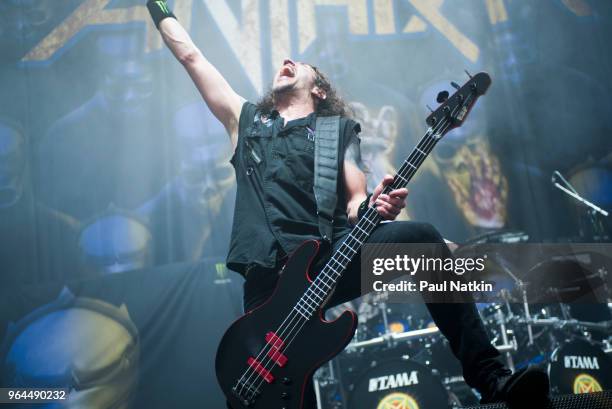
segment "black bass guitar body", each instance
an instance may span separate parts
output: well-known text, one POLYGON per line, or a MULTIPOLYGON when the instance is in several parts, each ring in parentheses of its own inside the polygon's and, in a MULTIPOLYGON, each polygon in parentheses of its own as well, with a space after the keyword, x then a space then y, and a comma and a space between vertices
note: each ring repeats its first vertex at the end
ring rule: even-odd
POLYGON ((264 304, 248 313, 233 323, 222 338, 216 357, 216 371, 219 383, 232 408, 277 409, 304 408, 304 400, 311 391, 307 387, 315 370, 342 351, 353 337, 357 323, 356 315, 348 309, 334 321, 325 321, 321 309, 305 322, 296 320, 300 312, 295 312, 295 323, 287 322, 287 312, 294 308, 295 301, 303 295, 312 281, 309 275, 309 269, 320 248, 317 241, 306 241, 292 254, 281 273, 274 293, 264 304), (300 325, 299 333, 294 335, 300 325))

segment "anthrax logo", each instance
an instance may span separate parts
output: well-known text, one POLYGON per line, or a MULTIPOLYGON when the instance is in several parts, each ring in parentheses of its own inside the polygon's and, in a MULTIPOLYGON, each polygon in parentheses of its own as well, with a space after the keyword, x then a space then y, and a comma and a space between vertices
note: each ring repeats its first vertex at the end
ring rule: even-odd
POLYGON ((593 377, 587 374, 580 374, 574 379, 573 390, 574 394, 590 393, 595 392, 600 392, 603 390, 601 386, 597 380, 593 377))
MULTIPOLYGON (((475 62, 479 59, 480 47, 458 28, 444 12, 445 0, 395 0, 399 3, 409 3, 414 12, 404 20, 400 20, 393 0, 370 2, 366 0, 300 0, 296 2, 297 26, 290 26, 290 8, 286 0, 271 0, 268 17, 275 44, 271 49, 272 66, 277 67, 286 56, 303 54, 317 37, 315 9, 321 6, 341 6, 346 8, 350 33, 357 36, 416 35, 432 28, 444 37, 469 61, 475 62), (293 35, 297 40, 296 49, 291 44, 293 35)), ((262 92, 262 68, 263 62, 261 38, 261 0, 242 0, 232 3, 239 3, 242 18, 238 19, 234 14, 228 0, 176 0, 171 3, 174 13, 185 27, 190 29, 192 17, 192 6, 195 2, 203 4, 221 32, 233 54, 248 68, 247 75, 254 88, 262 92)), ((59 51, 75 43, 74 39, 94 26, 124 24, 138 22, 146 25, 146 51, 157 50, 162 47, 161 38, 148 15, 144 2, 130 7, 112 7, 112 0, 84 0, 56 27, 24 56, 23 62, 38 62, 49 61, 56 57, 59 51)), ((487 0, 483 3, 488 12, 490 23, 494 25, 508 20, 509 16, 506 7, 508 0, 487 0)), ((590 16, 592 12, 587 0, 557 0, 578 16, 590 16)), ((156 2, 167 11, 166 3, 156 2)), ((197 22, 203 16, 193 16, 197 22)))
MULTIPOLYGON (((271 47, 271 64, 276 68, 287 56, 304 53, 317 37, 316 8, 320 6, 341 6, 346 8, 350 34, 358 36, 413 35, 432 29, 442 34, 468 60, 474 62, 478 60, 480 53, 479 47, 452 23, 442 11, 445 0, 410 0, 414 13, 399 25, 393 1, 375 1, 371 11, 366 0, 300 0, 297 8, 297 25, 291 26, 287 1, 274 1, 268 16, 275 47, 271 47), (297 44, 292 46, 291 36, 296 36, 297 44), (369 20, 374 18, 375 24, 370 28, 369 20)), ((191 25, 193 4, 197 2, 205 6, 206 12, 212 17, 234 56, 247 67, 246 74, 257 91, 263 91, 263 46, 260 42, 263 17, 261 13, 260 0, 242 0, 238 2, 241 8, 241 18, 237 18, 226 0, 175 0, 172 4, 179 21, 188 29, 191 25)), ((111 0, 83 0, 61 24, 55 28, 26 54, 23 61, 49 61, 57 56, 59 51, 73 44, 75 38, 94 26, 124 24, 138 22, 146 25, 146 52, 162 48, 162 41, 143 4, 126 7, 110 7, 111 0)), ((506 10, 501 2, 495 8, 498 12, 506 10)), ((491 20, 492 24, 503 21, 504 17, 491 20)), ((196 22, 202 16, 194 16, 196 22)), ((166 3, 157 3, 165 7, 166 3)))

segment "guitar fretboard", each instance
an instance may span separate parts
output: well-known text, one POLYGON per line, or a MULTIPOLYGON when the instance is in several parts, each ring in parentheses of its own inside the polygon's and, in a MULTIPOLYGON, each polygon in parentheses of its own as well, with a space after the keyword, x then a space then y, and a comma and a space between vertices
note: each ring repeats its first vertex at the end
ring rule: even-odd
MULTIPOLYGON (((330 258, 326 264, 294 307, 294 309, 304 320, 308 320, 317 309, 321 307, 327 298, 353 258, 359 251, 374 229, 382 219, 374 207, 369 207, 365 213, 330 258)), ((393 183, 385 187, 382 193, 387 194, 393 190, 405 187, 437 143, 439 136, 430 127, 429 129, 396 173, 393 183)))

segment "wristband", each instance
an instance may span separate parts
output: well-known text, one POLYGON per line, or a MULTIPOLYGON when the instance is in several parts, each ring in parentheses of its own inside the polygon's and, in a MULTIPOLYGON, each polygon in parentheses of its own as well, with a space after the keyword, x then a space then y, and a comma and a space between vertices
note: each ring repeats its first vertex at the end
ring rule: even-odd
POLYGON ((372 196, 371 192, 367 197, 359 206, 357 216, 357 220, 360 220, 367 210, 368 210, 369 206, 369 202, 372 196))
POLYGON ((165 0, 149 0, 147 3, 147 7, 156 27, 159 29, 159 25, 162 20, 166 18, 172 18, 176 19, 176 17, 169 8, 165 0))

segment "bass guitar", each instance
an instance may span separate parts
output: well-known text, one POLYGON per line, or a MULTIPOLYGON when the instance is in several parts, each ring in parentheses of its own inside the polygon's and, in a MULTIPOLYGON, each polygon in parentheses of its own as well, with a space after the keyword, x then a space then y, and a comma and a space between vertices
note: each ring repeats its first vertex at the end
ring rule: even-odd
MULTIPOLYGON (((348 265, 380 221, 381 217, 374 207, 370 207, 316 276, 310 274, 310 267, 319 250, 319 242, 307 241, 292 253, 282 270, 275 291, 266 302, 234 322, 222 337, 216 356, 216 373, 220 386, 233 409, 251 408, 256 409, 303 409, 308 385, 315 370, 341 352, 350 341, 355 332, 357 320, 354 312, 347 310, 334 321, 326 321, 323 316, 323 306, 348 265)), ((473 76, 462 86, 451 83, 456 90, 451 97, 447 91, 439 92, 437 101, 441 105, 426 118, 428 130, 399 169, 392 184, 386 187, 383 193, 406 186, 439 140, 451 130, 462 125, 478 98, 486 92, 492 82, 489 75, 482 72, 473 76)))

